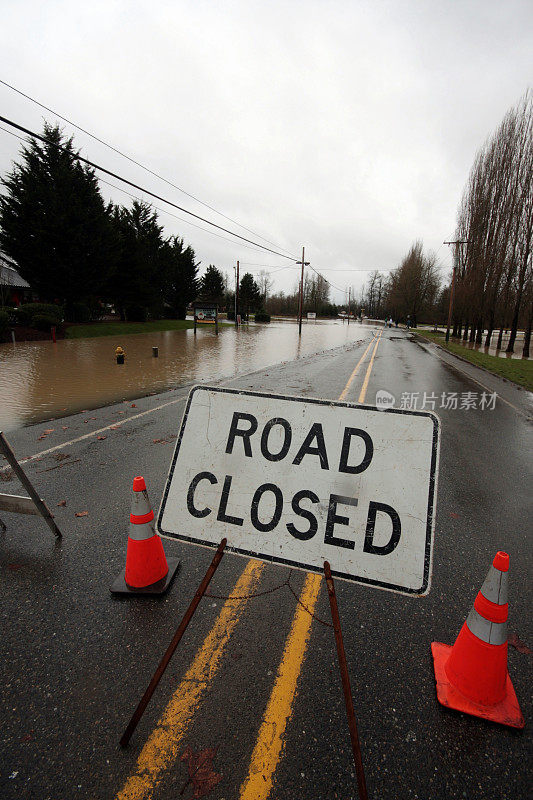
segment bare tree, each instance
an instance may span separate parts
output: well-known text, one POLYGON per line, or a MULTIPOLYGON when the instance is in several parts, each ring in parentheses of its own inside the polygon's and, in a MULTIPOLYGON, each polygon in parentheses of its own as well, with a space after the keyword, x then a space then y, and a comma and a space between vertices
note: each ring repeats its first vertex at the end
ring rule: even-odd
POLYGON ((533 108, 531 91, 528 91, 517 106, 509 111, 496 131, 487 141, 477 154, 461 201, 455 238, 467 242, 464 258, 457 271, 457 281, 454 329, 459 330, 464 325, 463 337, 475 342, 481 344, 485 324, 487 328, 485 346, 490 345, 494 328, 499 325, 498 347, 502 346, 503 330, 510 324, 511 329, 507 352, 513 352, 520 315, 526 316, 524 298, 531 272, 532 229, 533 225, 533 141, 532 134, 533 108))
POLYGON ((269 272, 265 270, 261 270, 258 275, 257 282, 261 295, 263 306, 266 307, 267 299, 274 282, 271 277, 269 272))

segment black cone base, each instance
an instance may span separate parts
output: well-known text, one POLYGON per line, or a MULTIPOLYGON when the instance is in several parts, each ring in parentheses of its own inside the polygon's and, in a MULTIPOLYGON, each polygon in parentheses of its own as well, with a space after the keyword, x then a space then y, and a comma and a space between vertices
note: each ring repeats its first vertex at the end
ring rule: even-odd
POLYGON ((181 561, 176 558, 167 558, 168 572, 164 577, 155 583, 146 587, 138 588, 128 586, 125 581, 125 568, 115 580, 111 586, 110 591, 115 594, 138 595, 160 595, 167 591, 181 561))

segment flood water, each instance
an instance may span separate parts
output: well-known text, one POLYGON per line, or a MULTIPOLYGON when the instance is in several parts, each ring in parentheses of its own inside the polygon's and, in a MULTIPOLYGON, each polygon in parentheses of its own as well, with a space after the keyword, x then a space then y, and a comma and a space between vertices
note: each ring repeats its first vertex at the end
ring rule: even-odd
POLYGON ((199 328, 196 335, 192 329, 129 335, 120 339, 114 336, 75 340, 27 342, 0 345, 0 430, 7 431, 42 420, 62 416, 125 399, 131 399, 186 384, 213 380, 253 371, 260 368, 339 346, 367 336, 369 326, 358 323, 344 324, 340 321, 304 323, 301 340, 298 336, 296 324, 288 322, 273 322, 268 325, 244 326, 237 331, 234 327, 221 326, 218 338, 211 329, 199 328), (120 344, 126 352, 125 365, 116 365, 115 349, 120 344), (152 357, 152 347, 159 347, 159 358, 152 357))

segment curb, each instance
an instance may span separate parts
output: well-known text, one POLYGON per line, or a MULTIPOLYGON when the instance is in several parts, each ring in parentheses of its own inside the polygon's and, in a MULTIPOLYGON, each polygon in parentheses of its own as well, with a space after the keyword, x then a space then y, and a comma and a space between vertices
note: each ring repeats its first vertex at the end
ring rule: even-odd
POLYGON ((520 384, 518 384, 510 379, 497 374, 485 367, 474 363, 463 357, 452 352, 438 344, 434 341, 425 337, 421 334, 417 332, 415 336, 419 337, 425 341, 432 344, 439 349, 451 356, 467 364, 472 367, 482 370, 493 377, 501 380, 511 385, 520 391, 530 392, 530 390, 520 384))

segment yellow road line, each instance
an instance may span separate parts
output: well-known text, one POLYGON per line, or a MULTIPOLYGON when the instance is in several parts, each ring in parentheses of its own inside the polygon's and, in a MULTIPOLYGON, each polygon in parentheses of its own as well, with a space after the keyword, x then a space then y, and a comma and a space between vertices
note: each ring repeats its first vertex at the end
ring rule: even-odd
POLYGON ((365 398, 372 369, 374 360, 376 353, 382 335, 381 331, 378 337, 377 337, 371 357, 364 380, 358 400, 359 403, 364 403, 365 398))
POLYGON ((347 394, 353 381, 357 374, 361 365, 365 358, 372 345, 376 341, 374 336, 371 341, 365 350, 361 358, 356 365, 345 387, 339 397, 339 401, 343 401, 347 394))
MULTIPOLYGON (((123 788, 116 796, 116 800, 149 800, 162 777, 163 773, 177 757, 179 746, 200 703, 215 676, 226 645, 246 606, 247 600, 234 600, 230 598, 251 594, 258 582, 264 566, 261 562, 250 560, 246 566, 229 599, 223 607, 212 629, 197 653, 193 662, 139 755, 135 770, 127 780, 123 788)), ((297 609, 276 683, 282 678, 284 706, 287 710, 284 724, 278 726, 279 734, 278 740, 281 750, 281 737, 291 714, 297 679, 301 670, 311 626, 312 617, 299 605, 297 609)), ((300 599, 311 612, 318 598, 321 580, 319 575, 308 575, 300 599)), ((360 367, 375 340, 374 337, 358 362, 340 398, 344 398, 360 367)), ((279 750, 276 759, 269 765, 271 780, 280 754, 279 750)), ((271 725, 270 742, 273 737, 271 725)))
MULTIPOLYGON (((253 753, 247 776, 241 787, 239 800, 267 800, 271 792, 275 771, 279 762, 283 745, 283 737, 292 712, 298 678, 302 668, 310 635, 312 620, 311 614, 298 604, 271 695, 263 719, 253 753)), ((313 614, 319 594, 322 580, 320 575, 308 574, 300 599, 302 604, 313 614)), ((339 399, 344 399, 353 380, 373 343, 374 347, 358 402, 362 403, 365 397, 374 358, 379 341, 379 337, 369 344, 353 371, 339 399)))
POLYGON ((216 673, 226 645, 248 601, 230 599, 250 594, 254 591, 263 569, 263 563, 250 560, 246 566, 233 590, 229 600, 224 605, 216 621, 179 686, 174 693, 164 713, 143 748, 138 758, 135 771, 127 780, 123 788, 116 796, 116 800, 142 800, 152 798, 154 789, 161 779, 161 773, 168 768, 178 755, 178 748, 199 705, 216 673))
MULTIPOLYGON (((310 635, 312 616, 298 604, 277 676, 275 685, 265 712, 247 777, 241 788, 239 800, 262 800, 268 797, 272 788, 273 777, 281 752, 283 744, 282 737, 292 711, 292 706, 296 693, 296 686, 310 635)), ((301 603, 305 605, 309 612, 313 613, 318 597, 321 583, 321 576, 316 574, 308 574, 300 597, 301 603)))

